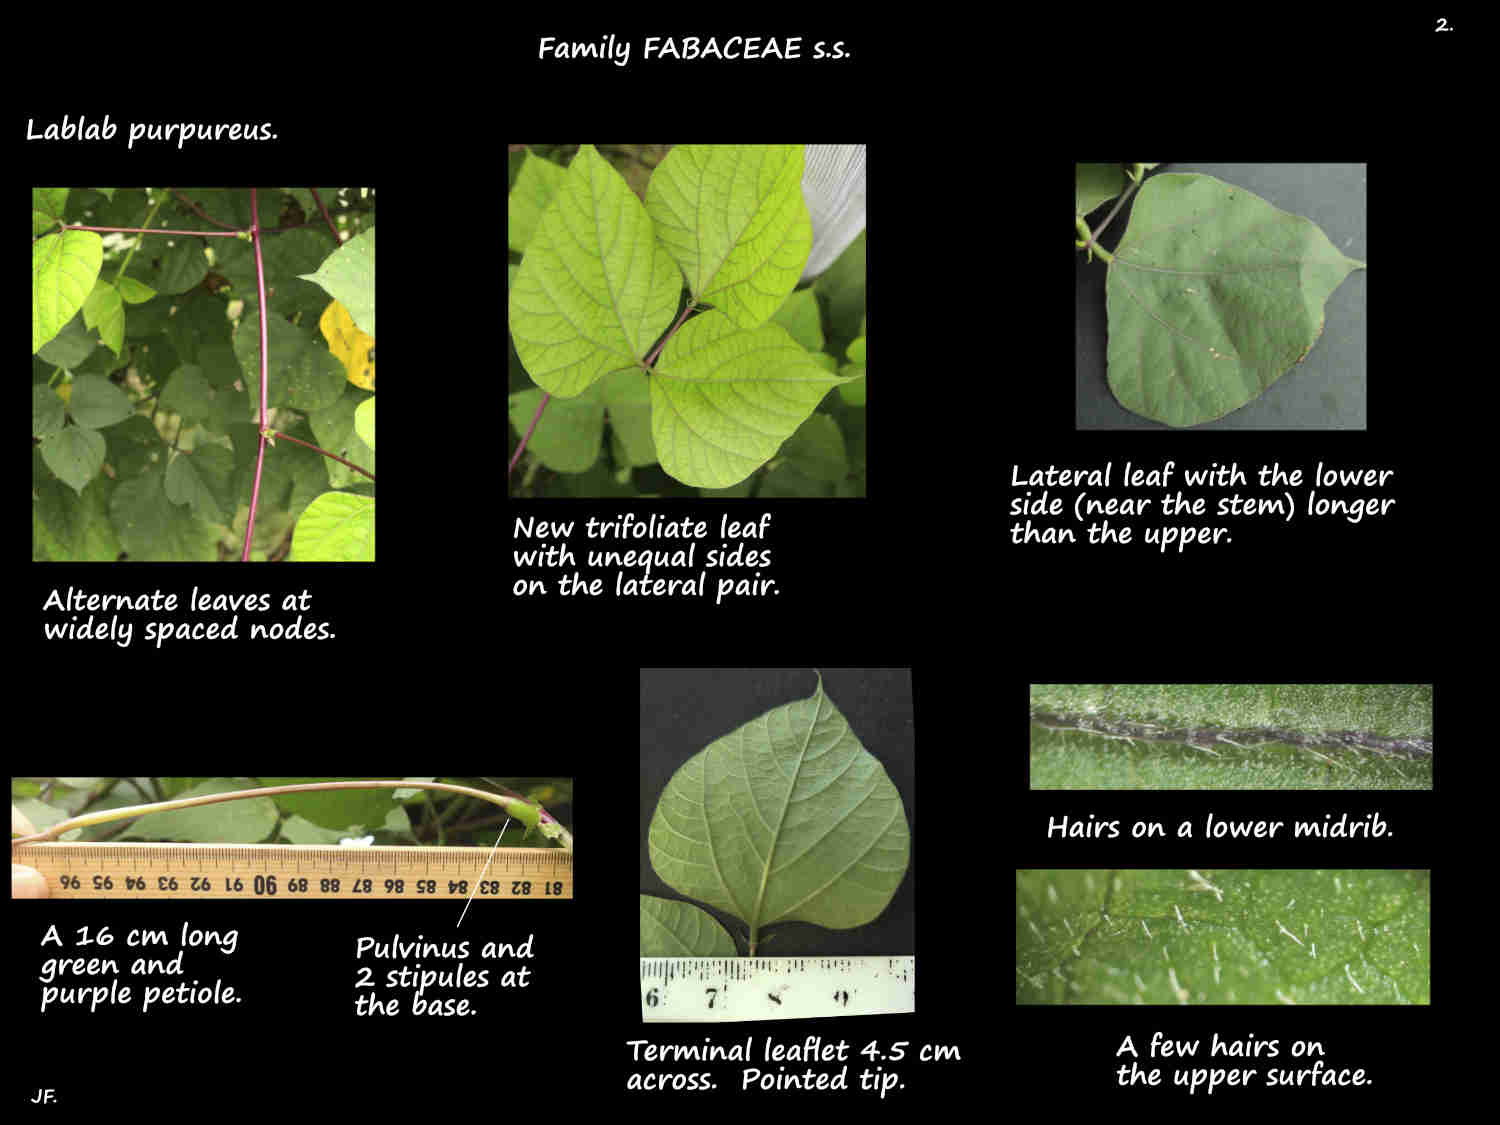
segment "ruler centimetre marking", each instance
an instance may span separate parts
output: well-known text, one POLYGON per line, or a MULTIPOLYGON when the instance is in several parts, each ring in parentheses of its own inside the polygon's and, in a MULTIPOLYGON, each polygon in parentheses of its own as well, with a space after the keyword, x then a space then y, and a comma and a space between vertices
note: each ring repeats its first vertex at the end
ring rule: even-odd
POLYGON ((459 847, 339 847, 276 845, 43 843, 12 847, 12 860, 40 870, 54 899, 194 899, 313 900, 346 899, 412 900, 455 899, 555 900, 573 898, 572 854, 558 849, 459 847))
POLYGON ((915 1012, 915 957, 858 957, 715 958, 641 958, 642 1022, 727 1022, 915 1012))

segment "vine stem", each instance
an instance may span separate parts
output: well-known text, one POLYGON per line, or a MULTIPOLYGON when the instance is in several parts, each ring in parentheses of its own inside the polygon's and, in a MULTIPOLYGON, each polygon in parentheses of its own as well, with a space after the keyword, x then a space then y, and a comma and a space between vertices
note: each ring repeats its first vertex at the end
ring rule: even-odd
POLYGON ((303 446, 343 464, 349 468, 366 476, 373 481, 377 478, 367 470, 350 462, 343 458, 308 442, 298 439, 280 431, 271 432, 275 438, 284 439, 303 446))
POLYGON ((323 216, 334 239, 336 246, 342 246, 342 242, 336 226, 331 217, 316 188, 309 189, 323 216))
POLYGON ((259 426, 260 435, 253 488, 242 552, 242 562, 249 562, 253 530, 267 442, 268 360, 268 343, 266 297, 261 230, 259 222, 257 188, 251 187, 251 231, 255 251, 258 299, 261 382, 260 393, 259 426))
POLYGON ((183 798, 87 813, 63 821, 44 831, 11 840, 14 845, 53 841, 71 830, 144 815, 236 800, 301 792, 385 788, 438 790, 477 798, 498 805, 513 815, 518 806, 537 811, 538 822, 545 822, 551 827, 542 833, 556 839, 565 851, 573 852, 572 834, 540 806, 526 801, 517 795, 502 794, 448 783, 401 780, 365 780, 284 785, 183 798))
POLYGON ((507 475, 513 470, 525 448, 551 397, 550 392, 545 392, 524 435, 508 466, 507 475))

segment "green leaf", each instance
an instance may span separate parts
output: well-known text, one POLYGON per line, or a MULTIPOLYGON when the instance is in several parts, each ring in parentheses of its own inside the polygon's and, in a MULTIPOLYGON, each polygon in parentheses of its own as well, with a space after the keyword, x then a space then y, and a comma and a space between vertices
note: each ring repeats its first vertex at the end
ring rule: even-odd
POLYGON ((791 294, 775 314, 774 321, 784 327, 796 342, 810 352, 821 352, 826 344, 821 322, 821 314, 814 291, 809 288, 791 294))
POLYGON ((660 240, 681 267, 695 303, 709 303, 742 328, 753 328, 765 323, 780 308, 798 282, 812 246, 812 224, 801 188, 804 160, 803 145, 676 145, 651 177, 646 204, 660 240))
POLYGON ((707 912, 690 904, 640 894, 639 899, 640 927, 640 957, 733 957, 738 953, 734 942, 726 930, 707 912))
POLYGON ((910 835, 901 798, 880 763, 866 751, 840 712, 824 694, 821 678, 812 697, 777 708, 719 739, 686 762, 669 781, 657 805, 648 833, 652 866, 669 887, 745 921, 752 956, 763 927, 779 921, 804 921, 835 929, 853 928, 874 920, 890 902, 906 872, 910 835))
POLYGON ((1031 687, 1031 784, 1033 788, 1352 789, 1432 789, 1432 685, 1353 685, 1078 684, 1031 687))
POLYGON ((1201 870, 1019 870, 1016 875, 1016 1003, 1275 1004, 1430 1004, 1430 872, 1401 870, 1201 870))
POLYGON ((618 463, 635 466, 657 463, 657 455, 651 429, 652 406, 648 377, 641 371, 632 370, 619 372, 597 383, 617 445, 618 463))
POLYGON ((375 231, 374 227, 331 252, 315 273, 297 275, 303 279, 316 283, 339 302, 348 312, 358 328, 371 337, 376 337, 375 304, 375 231))
POLYGON ((722 314, 712 310, 690 320, 668 341, 650 378, 653 435, 660 464, 667 473, 686 484, 719 489, 741 481, 775 455, 780 446, 806 420, 831 387, 847 380, 824 369, 776 323, 742 331, 722 314))
POLYGON ((1084 217, 1121 193, 1126 181, 1121 163, 1079 163, 1075 165, 1076 179, 1076 216, 1084 217))
POLYGON ((33 235, 37 235, 63 220, 70 189, 64 188, 33 188, 33 235))
POLYGON ((508 197, 508 232, 509 248, 523 254, 544 212, 566 178, 566 169, 548 160, 526 153, 523 163, 508 197))
MULTIPOLYGON (((347 384, 347 371, 332 354, 321 337, 315 337, 312 330, 293 324, 272 312, 266 324, 270 362, 268 366, 268 406, 283 406, 305 411, 325 410, 339 401, 347 384)), ((234 353, 239 362, 245 386, 254 388, 258 397, 260 375, 259 314, 254 302, 247 301, 241 324, 232 341, 234 353)))
POLYGON ((47 467, 64 483, 80 494, 102 467, 106 451, 104 437, 93 430, 75 425, 65 427, 62 431, 44 439, 39 447, 40 454, 47 467))
POLYGON ((314 499, 304 510, 298 519, 293 536, 291 558, 295 561, 355 562, 373 562, 375 558, 375 501, 371 497, 340 492, 327 492, 314 499))
POLYGON ((77 424, 86 429, 100 429, 114 425, 132 416, 134 409, 129 398, 104 376, 92 375, 82 375, 74 379, 69 412, 77 424))
POLYGON ((87 327, 98 331, 102 342, 118 357, 123 345, 125 321, 124 306, 119 291, 109 283, 97 282, 83 307, 84 322, 87 327))
POLYGON ((34 355, 76 315, 93 289, 101 268, 103 251, 101 238, 95 232, 71 230, 42 237, 33 246, 33 351, 34 355))
POLYGON ((358 404, 355 411, 355 431, 357 435, 372 451, 375 447, 375 399, 371 397, 358 404))
POLYGON ((1252 193, 1205 175, 1166 173, 1151 178, 1138 192, 1127 231, 1110 263, 1106 290, 1109 328, 1108 377, 1111 390, 1126 409, 1173 426, 1188 426, 1217 419, 1253 400, 1305 356, 1324 328, 1324 307, 1330 294, 1361 262, 1343 256, 1312 221, 1281 211, 1252 193))
MULTIPOLYGON (((131 822, 119 838, 142 840, 172 840, 205 843, 254 843, 266 840, 274 828, 278 817, 277 804, 270 798, 249 798, 215 805, 173 810, 149 814, 131 822)), ((245 787, 241 781, 229 777, 202 782, 178 795, 185 797, 231 792, 245 787)))
POLYGON ((816 413, 805 421, 785 444, 781 453, 789 465, 810 479, 827 483, 840 481, 849 475, 849 464, 843 435, 834 419, 826 414, 816 413))
POLYGON ((156 296, 155 290, 134 278, 128 277, 122 277, 115 283, 121 298, 128 304, 142 304, 151 300, 156 296))
POLYGON ((845 401, 852 405, 862 407, 866 405, 867 336, 862 335, 850 343, 846 353, 851 362, 841 370, 842 374, 854 381, 839 387, 839 392, 845 401))
POLYGON ((518 357, 536 384, 557 396, 575 397, 605 374, 641 366, 645 354, 670 326, 679 304, 682 278, 665 249, 656 242, 647 212, 618 173, 589 145, 582 145, 560 189, 544 211, 509 294, 510 326, 518 357))
MULTIPOLYGON (((575 398, 552 398, 533 428, 527 448, 542 464, 556 472, 575 473, 585 471, 598 460, 603 434, 605 408, 601 400, 599 384, 595 384, 575 398)), ((534 388, 509 395, 509 419, 517 435, 524 435, 530 426, 545 392, 534 388)))
MULTIPOLYGON (((366 789, 362 790, 330 790, 283 794, 271 798, 284 813, 294 814, 326 829, 341 830, 357 826, 372 827, 382 824, 395 801, 398 791, 393 789, 366 789)), ((254 788, 357 780, 361 778, 300 776, 296 777, 257 777, 254 788)), ((240 802, 230 802, 226 807, 240 802)))

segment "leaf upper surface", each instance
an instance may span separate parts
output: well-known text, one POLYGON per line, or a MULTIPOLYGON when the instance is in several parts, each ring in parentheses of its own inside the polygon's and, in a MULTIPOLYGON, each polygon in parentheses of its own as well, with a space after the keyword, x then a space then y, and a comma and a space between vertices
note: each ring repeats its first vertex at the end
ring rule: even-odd
POLYGON ((812 224, 801 187, 804 164, 804 145, 677 145, 653 174, 647 192, 647 209, 656 226, 657 236, 681 267, 696 303, 709 303, 743 328, 752 328, 764 323, 781 307, 797 283, 812 247, 812 224))
POLYGON ((1108 378, 1112 391, 1126 409, 1173 426, 1190 426, 1220 418, 1257 397, 1304 356, 1321 333, 1327 298, 1361 262, 1343 256, 1312 221, 1280 210, 1254 194, 1203 174, 1165 174, 1154 176, 1138 192, 1128 227, 1109 268, 1106 290, 1109 329, 1108 378))
POLYGON ((40 238, 33 246, 33 351, 34 355, 62 329, 82 307, 93 289, 102 265, 103 246, 99 235, 93 232, 69 230, 40 238))
POLYGON ((1271 1004, 1426 1004, 1431 1002, 1430 872, 1409 870, 1328 870, 1202 869, 1194 870, 1019 870, 1016 874, 1016 1003, 1271 1004))
POLYGON ((670 780, 656 808, 649 831, 650 861, 671 888, 746 921, 752 952, 760 929, 773 922, 798 920, 843 930, 871 922, 886 908, 906 873, 910 834, 901 798, 879 761, 867 752, 822 688, 821 678, 814 696, 772 710, 711 744, 684 764, 670 780))
POLYGON ((848 379, 825 370, 776 323, 742 331, 720 312, 710 311, 687 321, 666 345, 649 380, 652 403, 652 426, 658 458, 664 470, 685 484, 719 489, 739 482, 770 459, 809 416, 830 388, 848 379))
POLYGON ((372 339, 376 334, 375 309, 375 227, 371 228, 330 253, 314 273, 298 275, 317 284, 342 304, 357 326, 372 339))
POLYGON ((509 294, 510 326, 518 357, 534 381, 555 396, 575 397, 604 374, 640 366, 647 351, 668 328, 680 302, 681 277, 668 252, 655 240, 650 217, 620 176, 591 145, 583 145, 556 194, 543 212, 509 294))

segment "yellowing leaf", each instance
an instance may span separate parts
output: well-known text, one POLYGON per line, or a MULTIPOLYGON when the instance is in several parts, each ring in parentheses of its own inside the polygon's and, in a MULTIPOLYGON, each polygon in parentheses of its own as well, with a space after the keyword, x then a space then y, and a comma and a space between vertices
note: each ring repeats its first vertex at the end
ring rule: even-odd
POLYGON ((320 327, 332 353, 344 366, 349 382, 366 390, 375 391, 374 339, 358 329, 348 311, 337 301, 332 301, 320 317, 320 327))

